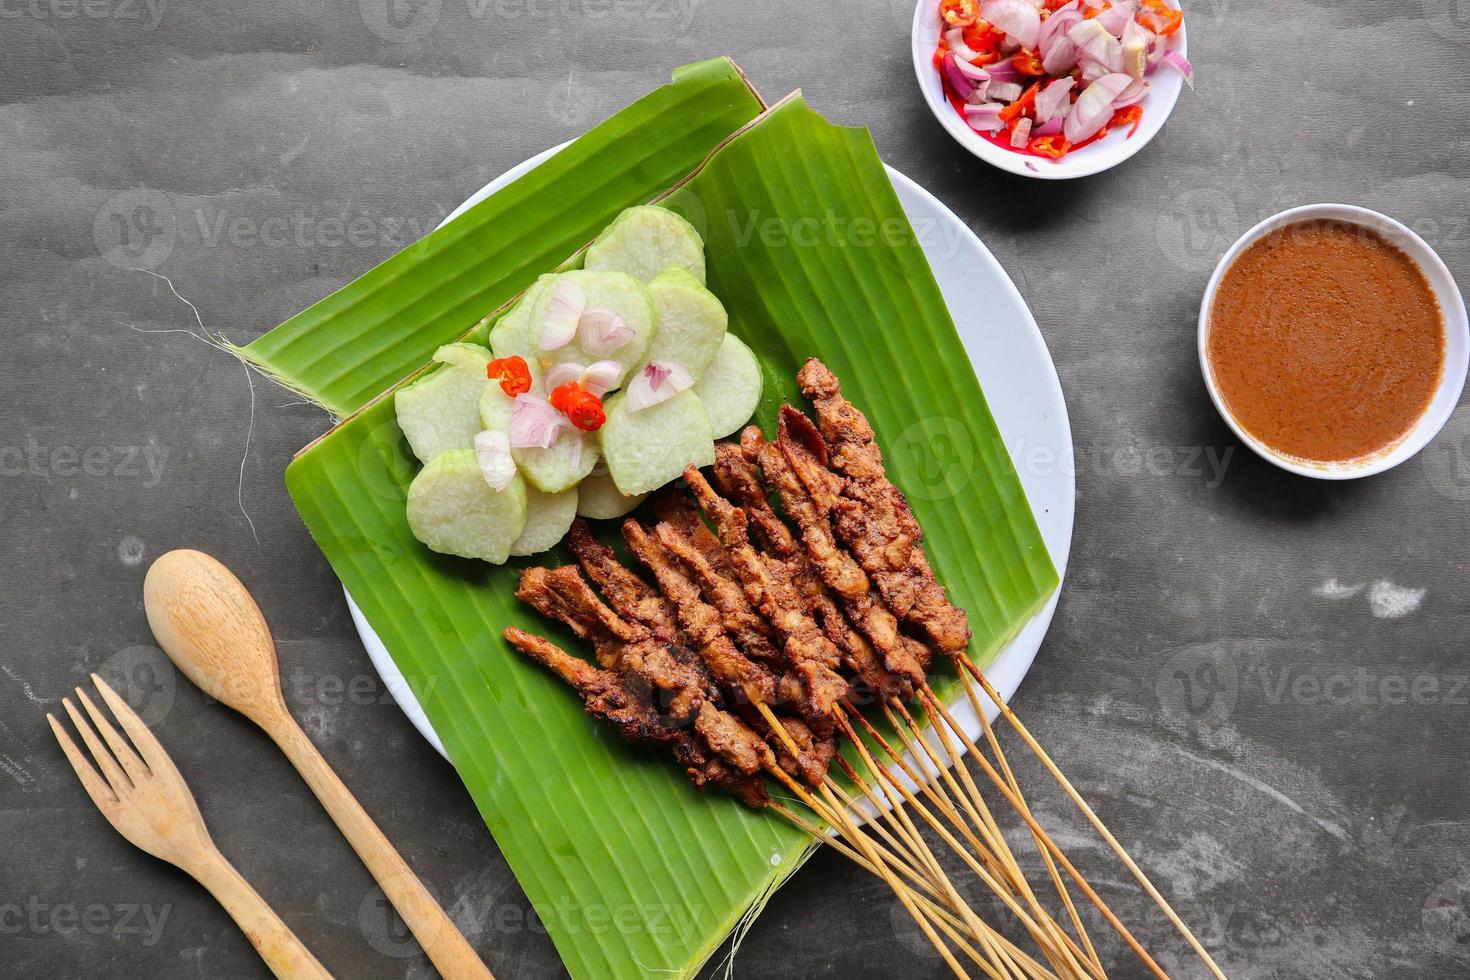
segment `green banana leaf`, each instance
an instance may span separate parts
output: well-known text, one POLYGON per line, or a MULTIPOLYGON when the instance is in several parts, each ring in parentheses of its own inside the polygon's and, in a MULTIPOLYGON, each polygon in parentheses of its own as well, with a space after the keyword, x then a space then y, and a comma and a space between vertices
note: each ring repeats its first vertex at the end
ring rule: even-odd
POLYGON ((342 288, 235 352, 273 379, 343 417, 426 362, 436 348, 463 335, 481 319, 589 241, 624 207, 648 201, 695 168, 719 142, 760 113, 762 102, 730 59, 718 58, 678 68, 671 82, 606 120, 550 160, 342 288))
MULTIPOLYGON (((538 631, 575 650, 574 638, 518 604, 512 595, 524 560, 498 567, 435 555, 414 540, 404 520, 405 491, 416 469, 397 428, 390 391, 305 449, 287 469, 287 486, 311 532, 407 678, 573 977, 691 976, 728 933, 805 859, 810 842, 779 818, 691 788, 665 754, 627 744, 583 713, 578 699, 561 681, 509 649, 498 634, 507 623, 538 631)), ((793 95, 732 138, 663 201, 693 221, 706 236, 709 284, 729 310, 730 326, 760 357, 767 387, 756 420, 770 432, 781 400, 800 402, 792 379, 805 357, 818 354, 839 374, 851 399, 868 413, 888 452, 891 474, 900 487, 924 484, 942 442, 969 441, 975 463, 947 484, 952 492, 913 495, 935 571, 972 620, 974 658, 985 663, 1042 605, 1058 581, 1012 465, 930 270, 866 131, 833 127, 793 95)), ((559 550, 536 562, 555 565, 571 559, 559 550)))

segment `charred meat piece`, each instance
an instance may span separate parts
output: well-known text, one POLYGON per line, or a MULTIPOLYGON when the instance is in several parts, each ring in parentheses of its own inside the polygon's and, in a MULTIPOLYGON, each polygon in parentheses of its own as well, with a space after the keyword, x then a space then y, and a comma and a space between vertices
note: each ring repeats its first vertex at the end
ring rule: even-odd
POLYGON ((678 639, 678 626, 674 610, 659 591, 622 564, 612 550, 600 542, 592 533, 584 519, 576 518, 568 534, 568 544, 586 575, 597 587, 608 603, 622 618, 642 624, 656 635, 668 639, 678 639))
POLYGON ((827 718, 847 692, 847 683, 834 671, 840 662, 840 652, 806 611, 804 602, 792 583, 789 570, 781 560, 759 554, 750 543, 747 533, 745 513, 717 494, 695 467, 689 467, 684 473, 699 506, 715 525, 721 543, 729 554, 746 597, 784 639, 782 648, 791 670, 801 676, 807 688, 803 714, 813 719, 827 718))
POLYGON ((649 630, 621 619, 598 598, 574 565, 550 570, 534 567, 524 570, 517 596, 544 615, 565 622, 579 637, 593 641, 601 666, 632 673, 660 692, 660 699, 673 722, 683 722, 695 716, 704 700, 718 700, 718 691, 700 663, 670 641, 654 636, 649 630))
POLYGON ((861 516, 848 512, 838 519, 838 531, 873 575, 886 599, 892 591, 897 614, 920 629, 939 649, 952 653, 963 650, 971 635, 965 613, 951 604, 935 578, 919 543, 923 532, 899 490, 887 479, 881 451, 866 417, 842 395, 837 377, 820 361, 810 358, 798 373, 798 383, 803 393, 814 403, 821 435, 829 450, 831 469, 847 478, 844 496, 861 506, 861 516))
POLYGON ((637 521, 629 520, 623 524, 623 533, 631 551, 653 574, 665 598, 674 608, 683 631, 689 642, 699 653, 710 672, 720 684, 733 691, 748 703, 773 703, 777 697, 776 680, 769 669, 745 656, 728 636, 720 612, 703 600, 699 587, 685 575, 681 567, 637 521))
POLYGON ((505 639, 516 649, 553 670, 578 692, 590 716, 611 722, 628 742, 649 742, 671 745, 676 759, 699 790, 712 783, 733 793, 748 805, 759 808, 770 803, 763 781, 757 776, 739 771, 714 755, 684 729, 671 727, 664 723, 652 703, 641 697, 638 688, 628 686, 623 675, 596 667, 563 651, 549 641, 514 627, 507 627, 503 632, 505 639))
MULTIPOLYGON (((867 664, 859 673, 864 681, 880 693, 909 694, 912 687, 923 683, 928 663, 928 651, 904 641, 896 618, 872 587, 865 571, 835 539, 828 513, 841 504, 831 485, 837 479, 821 465, 817 457, 800 446, 791 445, 785 418, 777 445, 766 442, 756 433, 747 433, 743 440, 745 451, 756 458, 765 477, 775 488, 786 512, 798 526, 809 562, 835 596, 847 617, 882 659, 885 672, 898 678, 878 676, 867 664)), ((863 658, 862 648, 855 648, 854 656, 863 658)))
POLYGON ((747 656, 768 664, 780 663, 781 657, 771 638, 770 626, 756 613, 733 576, 722 573, 687 535, 668 522, 661 522, 654 528, 654 536, 666 551, 680 562, 699 587, 706 601, 718 610, 727 634, 747 656))

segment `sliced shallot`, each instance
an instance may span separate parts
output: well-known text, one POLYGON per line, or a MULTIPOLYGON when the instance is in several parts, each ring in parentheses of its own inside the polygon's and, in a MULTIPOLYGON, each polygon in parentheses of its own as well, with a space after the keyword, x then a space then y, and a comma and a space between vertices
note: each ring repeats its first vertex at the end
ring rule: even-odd
POLYGON ((981 16, 997 30, 1002 32, 1021 47, 1034 48, 1041 26, 1038 9, 1026 0, 989 0, 981 7, 981 16))
POLYGON ((556 282, 548 304, 546 318, 539 344, 541 350, 550 351, 562 348, 574 338, 586 306, 586 296, 573 280, 563 277, 556 282))
POLYGON ((1035 101, 1035 110, 1037 121, 1044 124, 1058 118, 1064 117, 1070 106, 1069 96, 1075 85, 1075 80, 1070 77, 1054 79, 1038 92, 1035 101))
POLYGON ((627 390, 626 405, 629 412, 638 411, 664 401, 693 385, 694 379, 689 371, 677 363, 651 361, 630 380, 627 390))
POLYGON ((583 349, 592 354, 607 354, 620 348, 633 338, 635 331, 629 326, 621 315, 611 311, 600 309, 593 309, 583 312, 578 325, 578 337, 583 349))
POLYGON ((564 430, 571 430, 575 428, 567 417, 555 408, 544 398, 537 395, 521 394, 516 397, 513 407, 509 435, 510 446, 517 449, 550 448, 564 430))
POLYGON ((1064 136, 1071 143, 1076 144, 1093 136, 1110 120, 1114 111, 1113 102, 1134 80, 1122 73, 1113 73, 1100 78, 1085 89, 1071 109, 1064 125, 1064 136))
POLYGON ((502 491, 510 484, 516 475, 517 469, 511 454, 511 445, 508 437, 505 433, 495 430, 485 430, 474 436, 473 445, 481 472, 487 484, 497 491, 502 491))

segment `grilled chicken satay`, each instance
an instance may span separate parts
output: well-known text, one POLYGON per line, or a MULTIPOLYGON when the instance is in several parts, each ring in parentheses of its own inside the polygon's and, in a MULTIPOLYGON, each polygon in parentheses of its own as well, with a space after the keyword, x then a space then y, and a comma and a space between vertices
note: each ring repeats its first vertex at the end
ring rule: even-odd
POLYGON ((693 719, 694 730, 714 753, 747 775, 774 760, 762 738, 737 717, 718 707, 719 691, 699 659, 672 642, 656 638, 644 628, 625 622, 606 606, 585 582, 575 565, 552 570, 529 568, 524 573, 516 596, 550 617, 562 620, 581 637, 592 640, 599 650, 599 660, 609 669, 620 669, 625 676, 647 682, 651 694, 657 690, 672 722, 678 724, 693 719))
POLYGON ((578 517, 571 526, 567 540, 570 548, 588 578, 592 580, 608 603, 623 618, 643 625, 657 636, 677 640, 681 637, 674 607, 659 591, 622 564, 612 550, 596 539, 584 519, 578 517))
POLYGON ((705 701, 718 699, 718 692, 709 676, 669 640, 658 638, 646 629, 622 619, 604 604, 583 579, 576 566, 567 565, 553 570, 535 567, 524 570, 516 596, 548 617, 566 623, 579 637, 593 643, 599 663, 606 669, 622 670, 640 678, 658 692, 674 722, 682 723, 697 715, 705 701))
POLYGON ((682 628, 722 687, 734 695, 732 708, 757 731, 764 733, 782 768, 814 785, 819 785, 836 750, 835 736, 820 738, 801 720, 783 715, 780 719, 800 751, 794 759, 781 739, 776 738, 763 716, 751 708, 756 704, 774 705, 801 700, 804 688, 796 674, 774 675, 767 667, 748 658, 738 650, 726 632, 719 611, 704 601, 698 586, 685 575, 679 563, 635 520, 624 522, 624 536, 632 552, 652 571, 666 598, 676 607, 682 628))
POLYGON ((882 454, 866 416, 842 396, 838 379, 824 364, 813 358, 806 362, 796 377, 803 394, 813 402, 822 439, 829 451, 832 470, 846 478, 841 495, 856 506, 839 510, 835 524, 839 534, 874 578, 880 592, 899 617, 919 628, 937 648, 953 654, 966 648, 971 634, 965 612, 952 605, 936 580, 921 546, 922 530, 902 494, 886 477, 882 454))
POLYGON ((513 627, 506 627, 502 635, 516 649, 554 671, 577 691, 590 715, 611 722, 628 742, 646 741, 670 746, 676 759, 699 789, 712 784, 731 792, 753 808, 765 807, 769 802, 764 782, 759 776, 741 773, 711 752, 685 729, 668 726, 654 707, 642 685, 628 686, 626 675, 597 667, 567 653, 546 639, 513 627))
POLYGON ((815 720, 826 719, 848 693, 848 683, 835 671, 842 659, 839 650, 807 612, 804 601, 792 582, 790 571, 779 558, 760 554, 750 543, 745 512, 716 493, 696 467, 689 467, 684 474, 699 507, 715 526, 720 542, 730 557, 747 598, 768 620, 783 640, 782 648, 791 669, 804 679, 807 689, 808 717, 815 720))
MULTIPOLYGON (((712 472, 715 484, 725 496, 743 508, 757 537, 768 554, 780 556, 791 571, 793 582, 803 595, 810 611, 842 653, 844 665, 855 675, 860 684, 881 699, 891 696, 910 696, 911 686, 904 677, 889 670, 865 636, 856 630, 839 608, 816 566, 804 547, 770 505, 756 460, 766 443, 758 427, 752 426, 742 432, 742 445, 725 442, 716 445, 716 460, 712 472)), ((858 569, 859 580, 864 578, 858 569)))
POLYGON ((925 679, 929 662, 928 649, 900 633, 897 620, 873 588, 865 571, 835 539, 829 515, 840 503, 836 493, 837 478, 807 454, 780 448, 789 441, 783 416, 783 429, 776 445, 765 441, 758 429, 748 429, 743 436, 743 451, 758 464, 762 474, 778 493, 784 510, 801 531, 801 538, 810 564, 836 597, 847 616, 882 658, 888 674, 902 679, 904 697, 925 679), (800 476, 792 460, 811 471, 800 476))

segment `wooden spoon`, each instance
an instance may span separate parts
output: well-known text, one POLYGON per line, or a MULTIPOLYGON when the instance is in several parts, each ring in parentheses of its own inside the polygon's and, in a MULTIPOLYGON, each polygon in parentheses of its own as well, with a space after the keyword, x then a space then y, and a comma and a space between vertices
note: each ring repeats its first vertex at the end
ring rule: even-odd
POLYGON ((443 977, 494 979, 455 925, 314 747, 288 710, 281 687, 275 646, 264 616, 243 584, 221 562, 194 550, 174 550, 159 557, 149 569, 144 584, 145 611, 156 639, 175 665, 205 693, 243 714, 266 732, 293 763, 376 880, 443 977))

